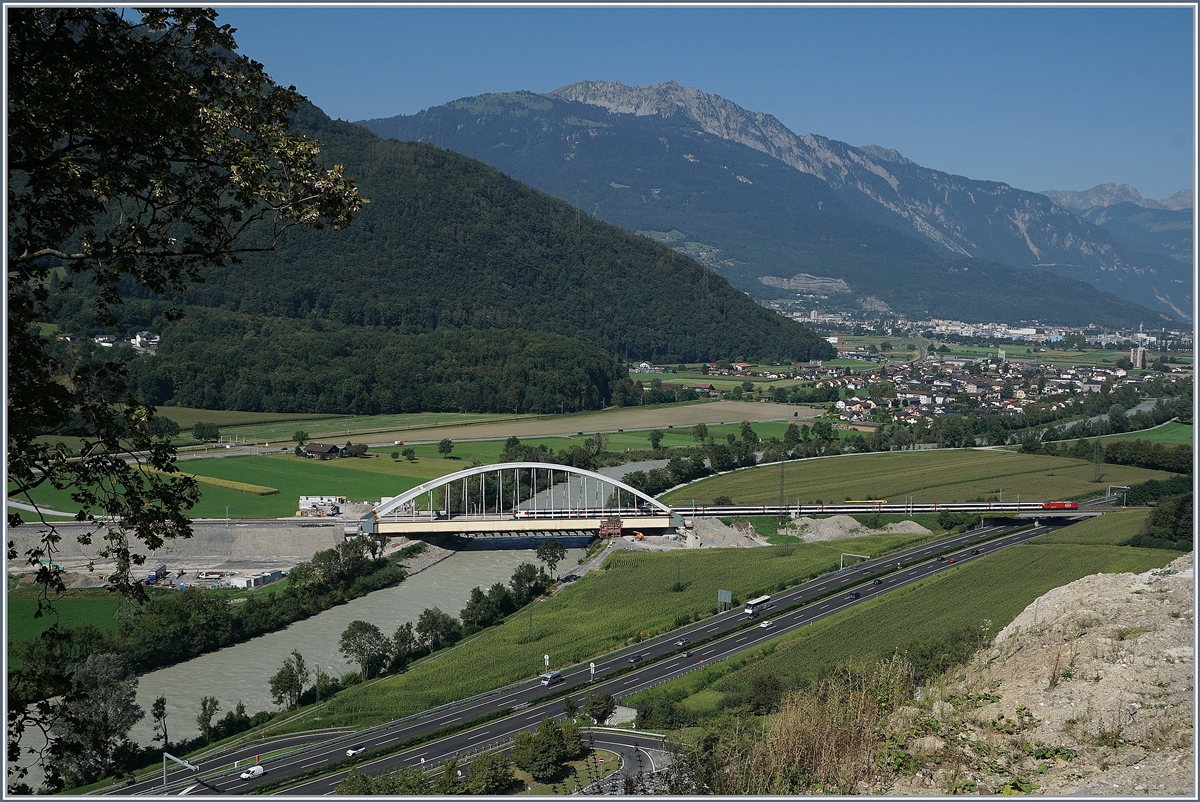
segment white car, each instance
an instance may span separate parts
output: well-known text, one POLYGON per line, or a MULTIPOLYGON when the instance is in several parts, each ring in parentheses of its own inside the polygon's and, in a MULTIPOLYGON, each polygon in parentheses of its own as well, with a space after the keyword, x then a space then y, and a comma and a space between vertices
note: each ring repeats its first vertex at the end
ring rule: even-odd
POLYGON ((765 620, 759 624, 759 628, 771 628, 774 624, 773 620, 765 620))
POLYGON ((365 750, 365 745, 360 744, 352 747, 348 748, 346 752, 347 756, 353 756, 359 754, 365 750))
POLYGON ((264 774, 264 768, 260 765, 254 765, 241 773, 239 777, 243 780, 248 780, 260 777, 264 774))

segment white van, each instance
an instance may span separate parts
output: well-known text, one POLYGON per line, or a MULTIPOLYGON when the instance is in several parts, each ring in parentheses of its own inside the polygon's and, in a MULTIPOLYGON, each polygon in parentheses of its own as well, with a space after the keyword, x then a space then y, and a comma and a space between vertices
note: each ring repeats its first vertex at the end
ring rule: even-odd
POLYGON ((560 671, 553 671, 541 675, 540 679, 541 685, 546 686, 554 684, 564 680, 560 671))
POLYGON ((262 776, 264 772, 264 768, 260 765, 253 765, 241 773, 240 778, 244 780, 254 779, 262 776))

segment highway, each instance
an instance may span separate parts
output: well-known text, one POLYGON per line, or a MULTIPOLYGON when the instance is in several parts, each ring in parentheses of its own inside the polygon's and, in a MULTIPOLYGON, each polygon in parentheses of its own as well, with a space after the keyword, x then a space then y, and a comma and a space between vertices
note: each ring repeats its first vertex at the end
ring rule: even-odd
MULTIPOLYGON (((532 681, 354 734, 338 734, 299 753, 265 761, 265 776, 244 782, 235 772, 194 788, 191 793, 253 792, 254 788, 290 776, 311 772, 345 759, 348 746, 366 746, 360 769, 371 773, 403 766, 441 763, 449 758, 508 741, 517 732, 534 728, 543 717, 562 718, 563 696, 541 702, 535 700, 561 688, 572 688, 571 695, 580 704, 587 693, 610 693, 619 699, 737 653, 955 565, 979 559, 996 550, 1021 543, 1045 533, 1049 527, 1039 526, 1013 533, 1012 526, 994 526, 966 532, 883 558, 864 561, 773 595, 770 605, 757 620, 749 620, 740 607, 711 617, 696 624, 596 659, 594 679, 588 664, 562 670, 564 684, 548 688, 532 681), (416 736, 431 734, 441 727, 467 722, 503 708, 513 710, 511 714, 463 732, 372 761, 370 751, 391 748, 416 736), (685 636, 690 642, 681 646, 676 642, 685 636), (635 654, 642 657, 635 665, 630 660, 635 654), (981 554, 970 553, 977 546, 981 554)), ((318 795, 330 793, 346 774, 340 771, 278 792, 293 795, 318 795)), ((112 791, 116 793, 161 793, 161 775, 158 779, 112 791)), ((185 780, 190 773, 182 769, 171 772, 171 780, 185 780)), ((261 751, 280 749, 276 743, 255 747, 261 751)), ((215 764, 229 766, 228 756, 215 764)), ((203 771, 218 766, 201 764, 203 771)))

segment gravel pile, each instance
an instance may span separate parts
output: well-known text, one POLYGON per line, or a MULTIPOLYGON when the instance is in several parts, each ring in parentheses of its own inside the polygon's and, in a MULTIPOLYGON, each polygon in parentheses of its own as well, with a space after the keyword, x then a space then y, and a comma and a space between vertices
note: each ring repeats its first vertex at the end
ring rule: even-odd
POLYGON ((864 526, 852 517, 847 515, 834 515, 826 518, 799 517, 793 520, 781 533, 797 537, 805 542, 829 541, 882 533, 901 533, 930 534, 929 530, 914 521, 903 521, 889 524, 879 529, 872 529, 864 526))

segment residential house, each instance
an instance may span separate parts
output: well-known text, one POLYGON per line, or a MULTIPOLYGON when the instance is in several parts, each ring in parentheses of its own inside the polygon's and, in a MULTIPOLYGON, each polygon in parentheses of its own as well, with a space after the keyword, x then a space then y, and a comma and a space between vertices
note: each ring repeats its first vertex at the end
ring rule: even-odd
POLYGON ((338 458, 342 456, 342 449, 335 445, 330 445, 318 443, 307 443, 302 448, 306 456, 320 460, 338 458))

